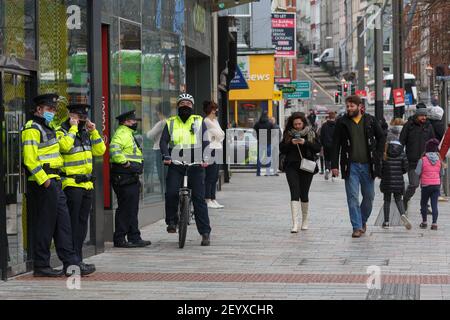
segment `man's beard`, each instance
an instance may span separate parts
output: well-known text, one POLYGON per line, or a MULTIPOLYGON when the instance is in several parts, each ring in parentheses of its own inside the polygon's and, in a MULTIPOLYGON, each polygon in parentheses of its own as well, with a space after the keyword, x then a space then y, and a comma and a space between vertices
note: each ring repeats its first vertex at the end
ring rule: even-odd
POLYGON ((348 117, 353 118, 357 117, 359 115, 359 111, 349 111, 347 112, 348 116, 348 117))

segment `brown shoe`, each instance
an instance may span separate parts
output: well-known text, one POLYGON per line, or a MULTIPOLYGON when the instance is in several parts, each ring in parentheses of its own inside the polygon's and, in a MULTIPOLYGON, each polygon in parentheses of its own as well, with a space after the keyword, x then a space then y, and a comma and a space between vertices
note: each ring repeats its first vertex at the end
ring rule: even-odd
POLYGON ((364 234, 366 233, 367 229, 367 225, 365 224, 363 224, 363 228, 361 229, 361 233, 364 234))
POLYGON ((362 232, 361 230, 357 230, 353 232, 352 237, 353 238, 360 238, 362 236, 362 232))

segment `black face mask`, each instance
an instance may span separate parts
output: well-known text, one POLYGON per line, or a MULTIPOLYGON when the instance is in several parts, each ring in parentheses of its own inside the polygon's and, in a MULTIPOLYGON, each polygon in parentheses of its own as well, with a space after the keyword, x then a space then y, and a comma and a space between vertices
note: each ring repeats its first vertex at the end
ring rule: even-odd
POLYGON ((127 126, 134 131, 137 131, 138 127, 138 123, 133 124, 135 125, 127 126))
POLYGON ((193 113, 193 109, 189 107, 180 107, 178 110, 178 114, 182 121, 185 122, 186 122, 193 113))
POLYGON ((81 121, 80 119, 78 126, 79 131, 83 130, 84 128, 85 130, 86 122, 87 121, 81 121))

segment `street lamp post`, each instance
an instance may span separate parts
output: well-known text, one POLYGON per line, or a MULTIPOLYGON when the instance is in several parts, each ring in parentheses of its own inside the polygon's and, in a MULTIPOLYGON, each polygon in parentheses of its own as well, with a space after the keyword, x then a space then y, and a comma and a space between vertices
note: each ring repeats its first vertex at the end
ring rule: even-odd
POLYGON ((428 89, 428 102, 431 103, 431 86, 433 71, 433 67, 430 65, 429 64, 426 68, 426 71, 429 78, 428 89))

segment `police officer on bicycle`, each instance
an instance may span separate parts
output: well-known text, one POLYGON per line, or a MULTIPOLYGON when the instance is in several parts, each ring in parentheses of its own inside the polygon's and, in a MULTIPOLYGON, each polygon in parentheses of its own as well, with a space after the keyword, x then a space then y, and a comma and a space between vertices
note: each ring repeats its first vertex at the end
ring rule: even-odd
MULTIPOLYGON (((69 111, 69 118, 57 130, 57 136, 61 139, 60 147, 62 156, 64 160, 64 166, 62 169, 62 186, 67 198, 67 203, 71 219, 72 235, 75 251, 81 262, 83 259, 82 250, 87 234, 89 217, 92 207, 94 183, 95 179, 92 174, 93 168, 93 156, 98 157, 102 157, 106 149, 105 143, 96 128, 95 124, 88 119, 88 113, 91 105, 83 104, 72 104, 66 107, 69 111), (78 127, 72 129, 71 121, 78 121, 78 127)), ((86 265, 89 267, 95 269, 95 265, 86 265)))
MULTIPOLYGON (((62 189, 61 178, 61 169, 64 162, 60 152, 60 146, 65 142, 66 136, 58 139, 52 123, 55 115, 59 96, 55 94, 38 95, 34 100, 35 106, 31 120, 27 122, 22 131, 23 161, 27 170, 28 179, 27 190, 27 208, 28 214, 31 218, 31 226, 33 230, 32 242, 33 252, 34 276, 39 277, 58 277, 64 274, 68 275, 74 270, 69 270, 69 267, 78 266, 82 276, 94 273, 95 268, 80 264, 80 260, 74 251, 72 237, 71 223, 65 195, 62 189), (54 241, 57 254, 63 265, 62 271, 51 268, 50 263, 52 238, 54 241)), ((75 134, 78 130, 78 120, 70 119, 70 134, 75 134)))
POLYGON ((139 177, 143 172, 143 159, 142 148, 134 135, 137 130, 138 122, 141 119, 136 118, 136 112, 133 110, 124 113, 116 117, 120 124, 113 137, 110 146, 111 170, 111 178, 113 189, 117 196, 118 202, 115 219, 114 246, 121 248, 128 248, 145 247, 151 245, 151 241, 144 241, 141 237, 138 221, 139 201, 139 197, 141 184, 139 177), (127 242, 124 237, 127 237, 127 242))
POLYGON ((188 94, 181 94, 177 100, 178 114, 169 118, 162 134, 160 142, 160 147, 164 164, 169 166, 166 182, 165 207, 166 215, 167 232, 175 234, 178 222, 179 191, 182 185, 184 174, 184 168, 174 164, 172 160, 184 161, 189 163, 202 162, 202 165, 197 167, 190 167, 188 171, 189 187, 192 191, 192 199, 195 215, 195 219, 198 231, 202 237, 201 246, 210 246, 210 234, 211 230, 207 205, 205 199, 205 186, 204 184, 205 174, 208 158, 203 154, 209 143, 203 139, 205 133, 207 129, 202 117, 194 114, 194 98, 188 94))

